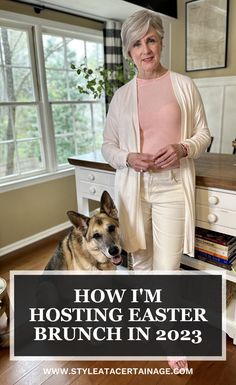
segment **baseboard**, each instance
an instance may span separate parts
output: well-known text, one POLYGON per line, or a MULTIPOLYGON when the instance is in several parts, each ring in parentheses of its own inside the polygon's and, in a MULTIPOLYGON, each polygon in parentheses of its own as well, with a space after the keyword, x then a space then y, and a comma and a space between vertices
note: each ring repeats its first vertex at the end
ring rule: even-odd
POLYGON ((19 241, 13 243, 4 247, 0 248, 0 257, 9 254, 18 250, 26 247, 42 240, 60 232, 70 228, 72 224, 68 221, 61 224, 33 235, 29 237, 23 239, 19 241))

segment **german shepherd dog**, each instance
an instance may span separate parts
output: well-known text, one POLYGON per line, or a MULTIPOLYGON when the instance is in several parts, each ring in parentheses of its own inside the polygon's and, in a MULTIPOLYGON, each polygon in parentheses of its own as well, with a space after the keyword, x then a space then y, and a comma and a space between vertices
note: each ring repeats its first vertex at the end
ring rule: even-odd
MULTIPOLYGON (((120 234, 118 216, 118 212, 111 197, 108 192, 104 191, 101 197, 100 206, 100 212, 94 215, 90 218, 73 211, 68 211, 67 214, 73 226, 73 227, 66 237, 60 242, 56 249, 54 254, 45 268, 45 270, 115 270, 117 265, 121 264, 122 260, 121 254, 122 250, 120 243, 120 234)), ((47 298, 48 303, 56 303, 59 294, 55 292, 54 288, 50 282, 42 281, 39 289, 43 298, 47 298)), ((9 331, 7 330, 4 334, 0 335, 0 348, 9 346, 9 331)))
POLYGON ((119 265, 122 261, 121 253, 122 249, 120 243, 120 234, 118 216, 118 212, 111 197, 107 191, 104 191, 101 197, 100 204, 100 212, 94 215, 90 218, 73 211, 68 211, 67 214, 73 226, 72 230, 69 233, 59 244, 50 260, 44 270, 115 270, 117 265, 119 265))

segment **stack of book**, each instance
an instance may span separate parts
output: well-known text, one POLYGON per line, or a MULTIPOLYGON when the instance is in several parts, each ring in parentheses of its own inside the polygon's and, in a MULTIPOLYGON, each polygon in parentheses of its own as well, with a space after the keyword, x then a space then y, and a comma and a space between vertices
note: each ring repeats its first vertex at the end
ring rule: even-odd
POLYGON ((218 266, 230 270, 236 270, 236 237, 229 235, 220 233, 213 231, 200 228, 197 227, 195 237, 195 258, 199 259, 204 261, 218 266))

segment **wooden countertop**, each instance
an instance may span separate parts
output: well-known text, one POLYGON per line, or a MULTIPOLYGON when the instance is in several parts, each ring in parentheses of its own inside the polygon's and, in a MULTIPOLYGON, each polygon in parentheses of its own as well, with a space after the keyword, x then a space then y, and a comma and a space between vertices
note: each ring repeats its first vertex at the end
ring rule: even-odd
POLYGON ((197 180, 197 185, 209 187, 215 187, 224 189, 235 190, 236 192, 236 155, 227 154, 205 153, 199 159, 195 161, 197 180))
POLYGON ((86 154, 79 156, 75 156, 68 158, 69 163, 76 166, 80 166, 85 167, 92 168, 100 170, 115 171, 115 169, 110 166, 104 159, 102 156, 101 152, 97 151, 92 153, 86 154))
MULTIPOLYGON (((196 182, 198 186, 219 188, 232 190, 236 190, 236 155, 208 153, 204 153, 199 159, 195 160, 196 172, 196 182)), ((110 166, 106 162, 99 151, 94 153, 87 154, 80 156, 73 156, 68 159, 69 163, 73 165, 103 170, 112 171, 116 171, 110 166)))

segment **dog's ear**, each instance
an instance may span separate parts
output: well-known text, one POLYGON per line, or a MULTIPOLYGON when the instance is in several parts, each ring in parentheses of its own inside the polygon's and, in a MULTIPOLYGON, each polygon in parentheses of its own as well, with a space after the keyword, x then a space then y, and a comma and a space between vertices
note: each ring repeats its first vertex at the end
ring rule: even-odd
POLYGON ((118 211, 113 201, 113 200, 107 191, 104 191, 102 194, 100 204, 100 212, 103 213, 104 213, 113 218, 117 220, 118 220, 118 211))
POLYGON ((83 232, 81 233, 86 234, 88 227, 90 218, 78 213, 74 211, 69 211, 68 210, 67 215, 69 218, 74 227, 78 228, 83 232))

